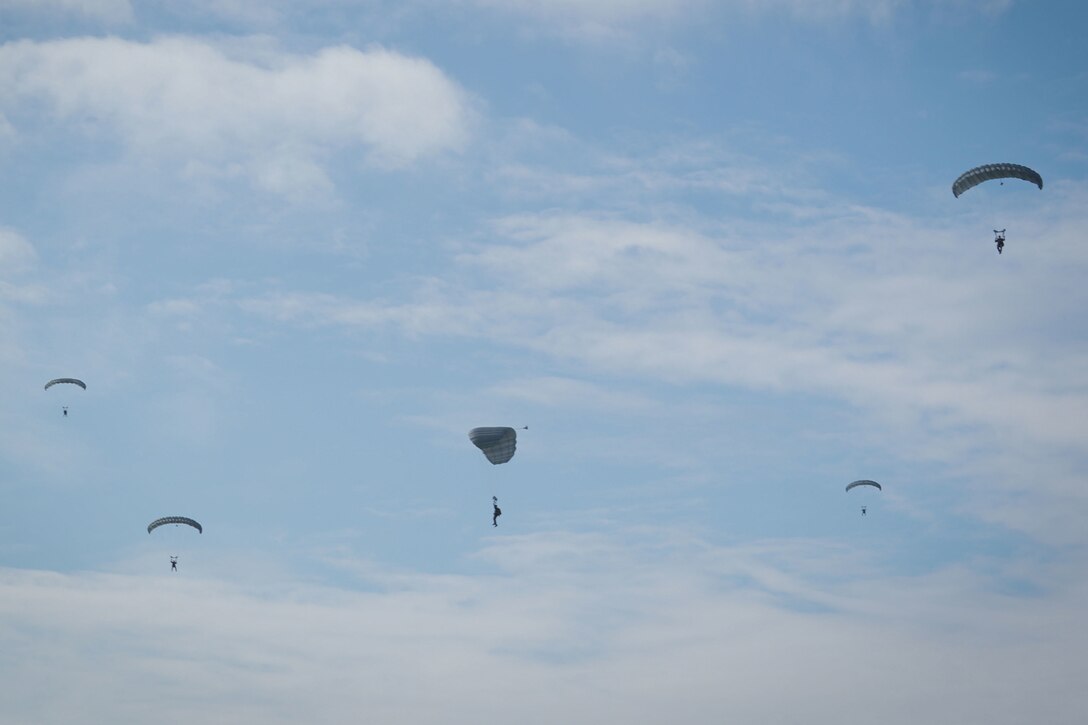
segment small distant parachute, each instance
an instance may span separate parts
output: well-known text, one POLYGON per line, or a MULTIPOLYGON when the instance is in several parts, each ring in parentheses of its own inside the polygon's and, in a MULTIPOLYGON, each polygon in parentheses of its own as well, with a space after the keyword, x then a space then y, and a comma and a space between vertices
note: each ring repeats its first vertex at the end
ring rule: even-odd
POLYGON ((1034 170, 1026 166, 1010 163, 998 163, 979 166, 965 172, 956 179, 952 186, 953 195, 958 198, 962 194, 977 185, 990 180, 1008 178, 1015 178, 1027 181, 1037 185, 1040 191, 1043 187, 1043 180, 1040 174, 1034 170))
POLYGON ((880 484, 874 481, 870 480, 856 480, 846 486, 845 490, 848 491, 856 487, 863 486, 870 486, 874 487, 879 490, 883 490, 880 484))
POLYGON ((200 523, 190 518, 178 516, 169 516, 157 519, 148 525, 147 530, 149 534, 155 529, 166 524, 184 524, 192 527, 202 534, 202 527, 200 523))
POLYGON ((472 429, 468 434, 472 443, 481 450, 490 462, 497 465, 508 462, 513 456, 515 452, 517 435, 515 429, 510 427, 478 427, 472 429))
POLYGON ((85 390, 87 387, 83 381, 75 378, 59 378, 48 381, 43 388, 47 390, 51 387, 58 384, 71 384, 76 385, 85 390))

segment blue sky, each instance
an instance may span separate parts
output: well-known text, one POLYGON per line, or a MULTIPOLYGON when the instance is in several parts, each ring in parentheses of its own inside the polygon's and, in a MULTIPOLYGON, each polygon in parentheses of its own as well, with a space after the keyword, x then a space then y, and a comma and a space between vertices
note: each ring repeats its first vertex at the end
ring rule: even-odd
POLYGON ((1084 654, 1087 380, 1088 68, 1080 3, 1000 0, 551 0, 192 2, 0 0, 0 308, 0 692, 12 722, 447 722, 1078 723, 1084 716, 1084 654), (1047 184, 988 183, 954 199, 950 183, 965 169, 998 160, 1029 164, 1047 184), (466 438, 479 425, 527 426, 511 463, 492 467, 466 438), (193 516, 205 532, 144 528, 162 515, 193 516), (859 477, 881 481, 884 492, 842 489, 859 477), (67 375, 86 380, 87 391, 43 383, 67 375), (994 253, 993 228, 1008 229, 1005 254, 994 253), (489 525, 492 494, 505 511, 497 529, 489 525))

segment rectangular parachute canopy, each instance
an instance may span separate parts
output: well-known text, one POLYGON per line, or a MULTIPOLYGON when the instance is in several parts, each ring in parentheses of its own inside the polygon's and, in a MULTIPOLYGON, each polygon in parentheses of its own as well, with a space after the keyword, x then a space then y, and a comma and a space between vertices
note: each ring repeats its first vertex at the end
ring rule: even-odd
POLYGON ((952 187, 954 196, 958 198, 961 194, 979 184, 989 180, 1005 178, 1016 178, 1030 182, 1037 185, 1039 189, 1043 189, 1043 181, 1041 175, 1033 169, 1019 164, 1007 163, 995 163, 982 165, 966 171, 957 178, 952 187))

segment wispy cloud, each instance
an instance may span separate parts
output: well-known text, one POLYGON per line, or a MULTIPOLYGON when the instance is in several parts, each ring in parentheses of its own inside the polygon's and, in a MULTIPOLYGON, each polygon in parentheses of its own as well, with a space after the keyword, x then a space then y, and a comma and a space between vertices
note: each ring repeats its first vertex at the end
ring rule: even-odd
MULTIPOLYGON (((1070 220, 1083 216, 1079 192, 1058 190, 1061 211, 1048 210, 1034 222, 1026 211, 1023 234, 1043 239, 1047 254, 998 258, 981 238, 973 248, 963 243, 964 236, 980 236, 965 226, 943 227, 877 209, 834 200, 775 235, 749 222, 742 231, 683 221, 635 221, 624 215, 561 212, 513 215, 493 221, 487 243, 466 244, 456 256, 456 274, 427 282, 409 299, 359 300, 333 295, 282 291, 235 301, 242 309, 279 322, 399 329, 412 336, 463 336, 527 351, 590 373, 683 385, 708 385, 789 395, 822 395, 845 403, 902 440, 914 456, 943 458, 955 447, 956 457, 1001 478, 1007 491, 1044 490, 1079 512, 1088 501, 1063 483, 1074 473, 1088 408, 1084 329, 1057 337, 1046 332, 1057 320, 1077 319, 1084 302, 1075 280, 1085 263, 1077 241, 1076 224, 1043 230, 1046 216, 1070 220), (1028 482, 1028 473, 1046 456, 1063 462, 1050 483, 1028 482), (987 461, 997 455, 1010 467, 994 473, 987 461), (1016 440, 1021 444, 1006 458, 1000 442, 1016 440)), ((1055 534, 1021 520, 1038 534, 1055 534)))
POLYGON ((612 387, 591 383, 584 380, 553 376, 507 380, 491 388, 500 396, 544 406, 562 407, 569 410, 584 407, 596 410, 637 411, 650 411, 653 407, 653 400, 636 392, 622 392, 612 387))

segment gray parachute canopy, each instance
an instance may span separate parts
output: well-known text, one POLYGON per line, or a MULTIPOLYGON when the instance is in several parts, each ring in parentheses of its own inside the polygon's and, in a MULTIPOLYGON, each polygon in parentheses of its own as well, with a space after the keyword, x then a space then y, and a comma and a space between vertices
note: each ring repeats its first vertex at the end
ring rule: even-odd
POLYGON ((184 524, 192 527, 202 534, 202 527, 200 523, 190 518, 178 516, 169 516, 157 519, 148 525, 147 530, 149 534, 156 528, 168 524, 184 524))
POLYGON ((959 176, 952 186, 952 190, 956 198, 966 191, 981 183, 990 180, 1006 178, 1017 178, 1036 184, 1041 190, 1043 186, 1043 180, 1040 174, 1032 169, 1022 165, 1010 163, 997 163, 979 166, 969 170, 959 176))
POLYGON ((43 388, 47 390, 52 386, 58 384, 73 384, 78 386, 85 390, 87 386, 83 381, 73 378, 59 378, 48 381, 43 388))
POLYGON ((845 490, 849 491, 854 488, 860 486, 871 486, 876 488, 879 490, 883 490, 880 484, 874 481, 870 480, 856 480, 846 486, 845 490))
POLYGON ((508 462, 514 455, 516 448, 516 430, 510 427, 478 427, 471 430, 468 435, 472 443, 481 450, 492 464, 500 464, 508 462))

